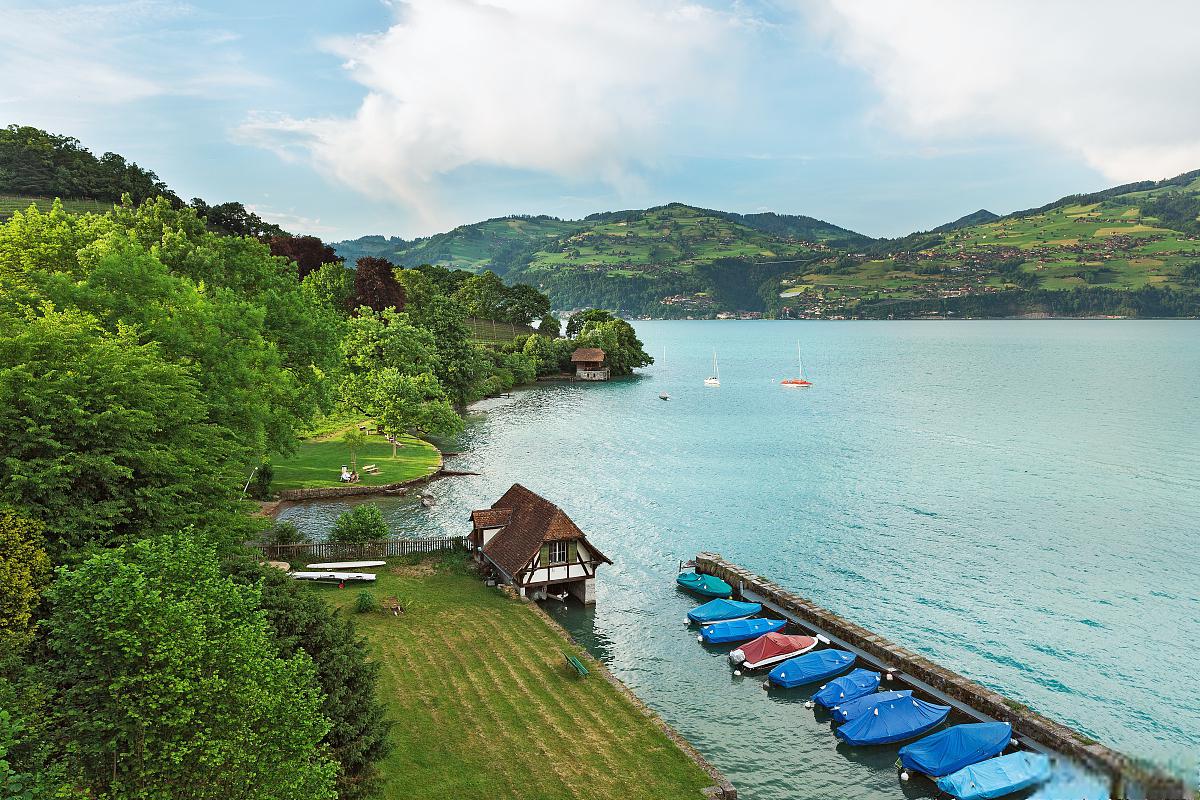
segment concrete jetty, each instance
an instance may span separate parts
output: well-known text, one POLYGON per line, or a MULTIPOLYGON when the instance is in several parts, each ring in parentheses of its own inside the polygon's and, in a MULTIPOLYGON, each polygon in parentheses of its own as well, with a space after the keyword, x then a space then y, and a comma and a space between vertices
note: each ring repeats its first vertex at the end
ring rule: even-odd
POLYGON ((1110 783, 1110 797, 1155 800, 1176 800, 1190 796, 1181 780, 1146 767, 1100 743, 1013 700, 964 677, 746 569, 725 560, 720 554, 704 552, 695 557, 695 571, 713 575, 729 583, 740 598, 760 603, 806 633, 823 635, 836 645, 855 653, 866 663, 891 676, 887 689, 901 683, 946 704, 975 719, 1010 722, 1016 737, 1028 748, 1065 756, 1106 777, 1110 783))

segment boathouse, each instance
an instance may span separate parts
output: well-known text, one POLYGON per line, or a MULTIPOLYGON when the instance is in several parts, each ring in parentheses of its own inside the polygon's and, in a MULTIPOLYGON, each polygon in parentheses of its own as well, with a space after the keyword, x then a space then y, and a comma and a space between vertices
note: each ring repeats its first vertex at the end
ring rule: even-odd
POLYGON ((551 594, 566 592, 588 605, 595 602, 595 576, 597 567, 602 563, 612 564, 611 560, 590 543, 584 534, 564 512, 554 504, 519 484, 514 484, 491 508, 471 511, 472 531, 468 539, 474 559, 490 571, 498 581, 517 587, 522 596, 542 599, 551 594))
POLYGON ((599 348, 578 348, 572 353, 571 360, 576 369, 576 377, 581 380, 598 381, 604 381, 609 379, 609 369, 606 364, 606 355, 604 350, 599 348))

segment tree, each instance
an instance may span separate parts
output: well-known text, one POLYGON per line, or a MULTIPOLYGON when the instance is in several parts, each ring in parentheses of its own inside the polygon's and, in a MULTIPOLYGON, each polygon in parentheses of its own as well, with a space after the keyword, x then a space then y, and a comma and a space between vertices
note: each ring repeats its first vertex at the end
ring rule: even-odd
POLYGON ((8 508, 0 507, 0 652, 10 653, 22 650, 31 634, 33 625, 33 613, 50 578, 51 566, 43 546, 43 525, 8 508))
POLYGON ((395 265, 386 259, 374 257, 365 257, 358 260, 355 272, 355 295, 354 308, 367 307, 376 312, 382 312, 390 308, 399 311, 403 310, 405 306, 404 290, 395 277, 395 265))
POLYGON ((193 198, 190 205, 206 223, 209 229, 215 233, 228 236, 262 239, 290 236, 280 226, 265 221, 254 212, 246 208, 242 203, 234 201, 214 205, 210 205, 200 198, 193 198))
POLYGON ((375 420, 393 437, 409 431, 438 435, 453 435, 462 429, 462 422, 449 403, 444 390, 434 373, 438 365, 433 337, 428 330, 411 325, 406 314, 390 309, 379 314, 360 308, 360 315, 349 321, 343 345, 345 361, 340 389, 343 402, 375 420))
POLYGON ((551 314, 547 313, 542 316, 537 329, 542 336, 552 338, 556 338, 560 335, 561 329, 561 322, 551 314))
POLYGON ((318 683, 324 695, 321 711, 333 723, 323 741, 339 764, 337 783, 338 795, 343 800, 352 800, 368 796, 374 787, 377 771, 375 765, 390 749, 387 736, 390 725, 384 718, 385 710, 377 696, 379 665, 369 659, 369 645, 357 634, 353 623, 317 595, 307 591, 283 572, 266 566, 249 557, 241 556, 226 564, 229 574, 237 583, 260 586, 261 605, 273 630, 280 658, 291 658, 298 652, 306 652, 313 662, 318 683))
POLYGON ((334 249, 315 236, 273 236, 268 242, 272 255, 285 257, 297 265, 297 279, 302 280, 312 272, 329 263, 342 263, 334 249))
POLYGON ((517 284, 506 290, 498 305, 497 312, 497 319, 520 325, 528 325, 535 319, 539 319, 550 314, 550 302, 547 296, 528 284, 517 284))
POLYGON ((507 295, 508 289, 496 273, 489 269, 480 274, 469 277, 455 294, 453 298, 462 305, 468 316, 496 321, 501 318, 503 303, 507 295))
POLYGON ((312 304, 330 309, 343 316, 351 312, 351 304, 355 296, 355 271, 346 267, 340 262, 325 264, 305 276, 302 282, 303 291, 312 304))
POLYGON ((229 431, 208 421, 209 411, 190 369, 164 360, 159 344, 142 344, 133 329, 123 328, 115 334, 104 333, 94 319, 77 311, 61 312, 45 309, 21 318, 0 315, 0 395, 7 399, 0 406, 0 501, 26 511, 44 524, 51 549, 60 553, 93 542, 105 545, 194 525, 231 524, 230 536, 241 535, 231 511, 244 478, 243 464, 232 470, 235 452, 229 431))
POLYGON ((350 455, 349 459, 351 471, 357 471, 356 457, 358 452, 366 443, 367 438, 365 434, 358 430, 347 430, 341 438, 344 444, 346 445, 350 455))
POLYGON ((330 540, 337 542, 361 542, 378 540, 387 538, 388 530, 378 506, 371 504, 362 504, 338 516, 330 534, 330 540))
POLYGON ((411 322, 431 333, 436 355, 434 373, 454 404, 463 406, 471 396, 483 373, 484 364, 472 339, 472 333, 465 321, 466 315, 462 305, 444 294, 440 285, 423 270, 401 270, 396 275, 406 290, 406 312, 411 322))
POLYGON ((615 319, 612 313, 606 310, 594 308, 572 315, 568 320, 565 334, 567 338, 572 339, 578 336, 588 322, 606 322, 615 319))
POLYGON ((323 699, 310 657, 302 652, 281 659, 261 608, 260 588, 238 584, 222 574, 215 547, 192 533, 165 536, 98 553, 73 569, 63 569, 47 594, 51 611, 46 621, 48 658, 43 670, 57 688, 54 702, 47 705, 48 727, 57 748, 48 758, 67 764, 77 783, 95 796, 139 798, 170 797, 180 800, 307 800, 334 797, 335 764, 319 747, 331 726, 320 710, 323 699))

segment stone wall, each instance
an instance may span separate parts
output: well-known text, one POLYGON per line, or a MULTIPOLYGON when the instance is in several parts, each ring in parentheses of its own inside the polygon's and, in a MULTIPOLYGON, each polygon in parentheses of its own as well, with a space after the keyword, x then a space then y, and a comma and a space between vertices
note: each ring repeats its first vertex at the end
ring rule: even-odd
POLYGON ((819 628, 857 648, 888 668, 895 668, 898 680, 906 674, 994 719, 1009 722, 1017 735, 1025 736, 1049 749, 1073 758, 1110 777, 1113 798, 1140 797, 1174 800, 1188 796, 1181 780, 1144 769, 1126 756, 987 688, 982 686, 821 607, 802 597, 713 553, 700 553, 696 559, 696 570, 724 579, 738 592, 744 587, 764 597, 798 619, 819 628))

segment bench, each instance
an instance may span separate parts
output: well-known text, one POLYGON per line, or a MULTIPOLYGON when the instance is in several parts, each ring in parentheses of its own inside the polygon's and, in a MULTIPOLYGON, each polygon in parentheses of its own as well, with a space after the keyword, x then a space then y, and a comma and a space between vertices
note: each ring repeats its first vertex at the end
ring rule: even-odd
POLYGON ((369 465, 363 465, 362 470, 367 472, 374 471, 378 469, 377 465, 373 464, 369 465))
POLYGON ((578 674, 581 678, 585 678, 589 675, 589 671, 579 658, 569 653, 564 653, 566 661, 578 674))

